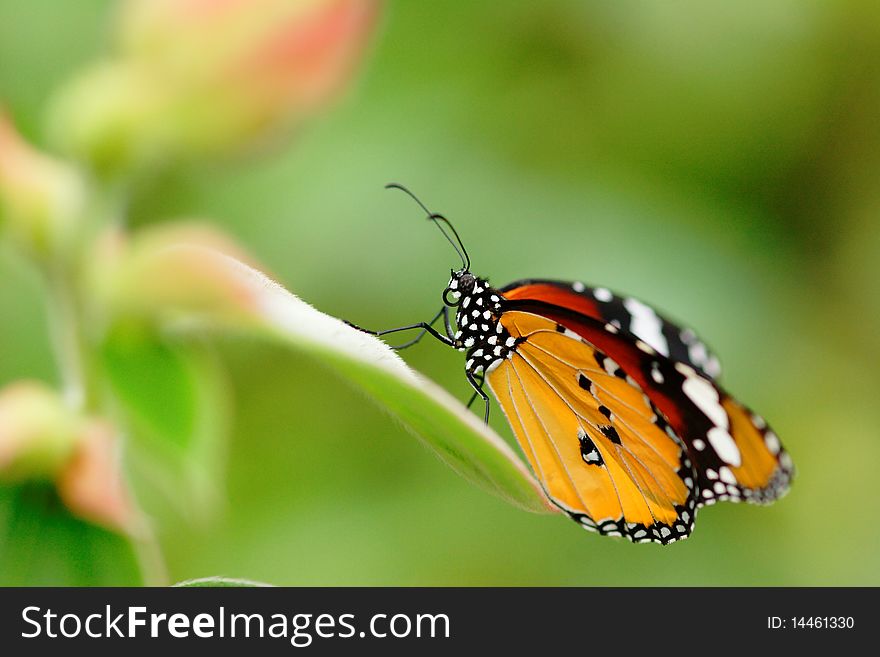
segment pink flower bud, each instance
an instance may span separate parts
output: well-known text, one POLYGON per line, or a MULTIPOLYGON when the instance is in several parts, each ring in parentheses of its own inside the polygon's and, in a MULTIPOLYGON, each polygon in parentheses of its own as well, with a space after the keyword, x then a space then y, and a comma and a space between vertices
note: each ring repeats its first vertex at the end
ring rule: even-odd
POLYGON ((11 384, 0 390, 0 481, 15 482, 31 479, 52 479, 73 453, 81 425, 78 417, 66 408, 58 395, 45 385, 37 382, 25 381, 11 384))
POLYGON ((136 534, 141 530, 140 518, 131 500, 122 475, 121 458, 119 443, 113 427, 108 423, 96 419, 84 424, 74 452, 59 474, 57 480, 58 493, 65 505, 76 515, 91 522, 113 529, 136 534))
POLYGON ((294 127, 325 104, 349 81, 375 25, 379 0, 131 0, 124 4, 117 32, 117 50, 114 61, 76 80, 56 104, 52 127, 57 138, 69 148, 103 166, 119 168, 170 157, 203 156, 234 152, 260 141, 280 128, 294 127))
POLYGON ((196 315, 241 320, 247 320, 253 316, 255 303, 251 290, 241 282, 236 262, 251 259, 233 240, 206 224, 194 223, 179 223, 158 226, 141 231, 129 240, 119 233, 107 233, 97 245, 88 278, 107 321, 120 317, 134 317, 152 322, 196 315))
POLYGON ((86 520, 112 529, 136 533, 142 528, 140 517, 125 488, 118 451, 118 443, 113 428, 106 422, 83 416, 67 407, 57 393, 42 383, 26 381, 11 384, 0 390, 0 483, 7 484, 33 480, 54 481, 62 500, 72 513, 86 520))
POLYGON ((82 214, 85 203, 85 183, 75 168, 61 161, 39 152, 22 139, 6 114, 0 111, 0 226, 21 246, 33 254, 42 257, 54 255, 69 245, 82 214))

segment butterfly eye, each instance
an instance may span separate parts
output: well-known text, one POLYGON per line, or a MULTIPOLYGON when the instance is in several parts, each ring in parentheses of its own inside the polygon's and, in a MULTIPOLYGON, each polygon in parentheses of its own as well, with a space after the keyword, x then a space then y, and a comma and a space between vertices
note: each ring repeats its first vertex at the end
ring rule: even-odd
POLYGON ((459 287, 465 292, 469 293, 474 286, 476 279, 472 274, 468 273, 464 273, 459 279, 459 287))
POLYGON ((442 298, 445 305, 453 307, 458 306, 460 302, 461 298, 461 292, 450 288, 446 288, 443 293, 442 298))

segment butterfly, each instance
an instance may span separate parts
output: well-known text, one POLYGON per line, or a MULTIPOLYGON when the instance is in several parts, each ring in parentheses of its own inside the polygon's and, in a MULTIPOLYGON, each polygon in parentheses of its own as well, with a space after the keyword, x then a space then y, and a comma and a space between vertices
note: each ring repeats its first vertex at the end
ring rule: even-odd
POLYGON ((465 376, 475 391, 468 406, 479 396, 484 402, 487 423, 490 405, 486 387, 494 394, 547 497, 582 527, 606 536, 621 536, 636 542, 672 543, 691 535, 698 509, 722 501, 767 504, 786 494, 794 474, 793 461, 765 420, 728 394, 719 384, 720 361, 691 329, 682 327, 642 301, 581 283, 538 279, 520 280, 496 289, 470 271, 470 258, 452 223, 442 215, 430 212, 407 188, 393 182, 386 187, 400 189, 414 199, 457 251, 463 267, 451 271, 440 311, 430 321, 382 331, 366 331, 374 336, 419 329, 418 336, 396 348, 410 347, 427 334, 465 354, 465 376), (443 333, 433 326, 443 318, 443 333))

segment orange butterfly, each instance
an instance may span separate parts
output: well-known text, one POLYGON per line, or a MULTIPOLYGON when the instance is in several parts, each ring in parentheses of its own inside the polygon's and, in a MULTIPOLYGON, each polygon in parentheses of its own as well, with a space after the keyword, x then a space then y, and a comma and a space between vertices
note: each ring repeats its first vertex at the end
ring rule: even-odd
POLYGON ((720 501, 771 503, 787 491, 794 473, 793 462, 763 418, 753 413, 718 386, 719 361, 690 329, 682 329, 639 300, 614 294, 605 288, 548 280, 524 280, 496 289, 470 272, 470 259, 457 233, 445 216, 430 212, 407 188, 391 183, 415 199, 459 253, 463 267, 454 272, 443 294, 444 306, 431 321, 384 331, 367 331, 376 335, 421 328, 417 337, 397 348, 411 346, 427 333, 466 354, 465 376, 485 403, 485 416, 488 421, 489 399, 483 388, 487 385, 500 404, 532 468, 551 501, 582 526, 607 536, 624 536, 635 542, 670 543, 690 536, 698 508, 720 501), (432 326, 443 317, 445 335, 432 326), (454 307, 455 331, 449 319, 454 307))

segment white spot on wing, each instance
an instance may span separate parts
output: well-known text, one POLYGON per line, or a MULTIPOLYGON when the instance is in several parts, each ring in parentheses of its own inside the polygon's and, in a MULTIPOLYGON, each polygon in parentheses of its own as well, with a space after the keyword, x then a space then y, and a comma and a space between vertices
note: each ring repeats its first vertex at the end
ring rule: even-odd
POLYGON ((774 456, 778 454, 781 449, 781 445, 779 440, 775 433, 771 431, 768 431, 765 436, 765 443, 768 449, 774 456))
POLYGON ((724 462, 736 467, 741 466, 741 454, 732 437, 728 431, 719 427, 713 427, 707 434, 710 443, 718 455, 724 462))
POLYGON ((646 343, 641 340, 637 340, 636 343, 637 348, 644 353, 653 354, 655 353, 654 349, 650 345, 646 343))
POLYGON ((708 353, 705 346, 702 342, 695 342, 689 346, 688 352, 691 362, 698 366, 703 367, 706 363, 708 357, 708 353))
POLYGON ((728 484, 732 484, 736 485, 737 481, 731 470, 726 466, 722 466, 719 470, 720 480, 728 484))
POLYGON ((725 430, 729 427, 729 420, 726 412, 721 405, 718 392, 709 381, 695 374, 687 375, 682 387, 684 392, 703 413, 717 426, 725 430))
POLYGON ((683 375, 687 377, 695 375, 695 370, 687 364, 680 362, 675 362, 675 369, 683 375))
POLYGON ((669 356, 668 342, 662 332, 662 322, 652 309, 634 298, 628 298, 624 300, 624 305, 631 315, 632 319, 630 327, 631 332, 645 341, 663 355, 669 356))
POLYGON ((656 383, 660 384, 664 383, 665 379, 660 371, 657 367, 657 363, 655 362, 653 368, 652 366, 651 375, 653 379, 656 383))
POLYGON ((721 373, 721 366, 717 356, 711 355, 703 366, 704 371, 712 378, 717 378, 721 373))
POLYGON ((613 299, 613 295, 607 288, 599 287, 594 289, 593 294, 596 299, 603 302, 608 302, 613 299))

